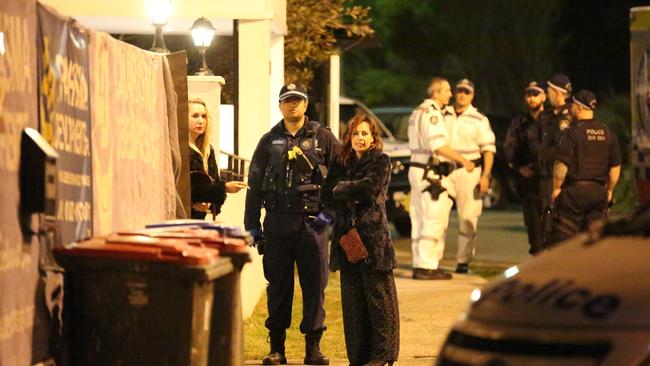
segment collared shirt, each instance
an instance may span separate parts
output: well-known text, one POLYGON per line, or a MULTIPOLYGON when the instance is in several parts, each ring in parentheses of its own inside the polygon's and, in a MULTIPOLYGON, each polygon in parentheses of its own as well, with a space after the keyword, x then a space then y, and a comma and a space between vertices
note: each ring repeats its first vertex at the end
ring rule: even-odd
POLYGON ((411 160, 420 163, 426 163, 434 151, 447 144, 447 130, 444 121, 444 115, 445 111, 432 99, 425 99, 412 113, 409 119, 408 133, 409 143, 409 148, 411 151, 411 160))
POLYGON ((472 160, 480 158, 482 153, 488 151, 496 153, 495 136, 490 126, 488 118, 477 110, 474 106, 470 105, 465 111, 458 115, 454 113, 449 113, 445 115, 445 122, 448 132, 450 147, 468 160, 472 160))

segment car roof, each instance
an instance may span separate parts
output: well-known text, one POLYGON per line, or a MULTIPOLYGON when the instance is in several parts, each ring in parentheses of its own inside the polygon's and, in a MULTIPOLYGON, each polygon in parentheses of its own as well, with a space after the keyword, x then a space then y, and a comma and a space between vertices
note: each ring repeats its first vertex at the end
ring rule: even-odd
POLYGON ((412 106, 379 106, 381 107, 376 107, 372 108, 372 111, 376 113, 410 113, 416 108, 412 106))

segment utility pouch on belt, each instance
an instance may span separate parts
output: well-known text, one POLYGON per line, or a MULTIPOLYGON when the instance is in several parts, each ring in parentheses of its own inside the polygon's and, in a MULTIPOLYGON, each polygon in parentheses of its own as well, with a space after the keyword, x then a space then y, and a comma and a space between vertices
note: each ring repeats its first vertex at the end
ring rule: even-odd
POLYGON ((266 166, 265 173, 262 184, 262 191, 267 192, 271 192, 276 190, 277 188, 277 182, 275 178, 275 174, 273 170, 273 166, 270 161, 266 166))
POLYGON ((431 196, 432 200, 438 200, 440 194, 446 190, 441 184, 441 180, 438 179, 426 178, 427 182, 431 184, 421 191, 424 193, 424 192, 428 192, 431 196))

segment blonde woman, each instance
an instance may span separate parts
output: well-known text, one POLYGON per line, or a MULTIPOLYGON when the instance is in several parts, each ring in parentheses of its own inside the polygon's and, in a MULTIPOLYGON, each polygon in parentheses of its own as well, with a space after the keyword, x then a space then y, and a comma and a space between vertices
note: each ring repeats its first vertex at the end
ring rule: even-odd
POLYGON ((226 197, 226 193, 235 193, 246 187, 246 183, 237 181, 225 182, 220 180, 214 149, 210 144, 211 130, 212 126, 210 116, 205 102, 199 98, 192 98, 188 103, 189 116, 188 120, 190 156, 191 190, 192 211, 191 217, 195 219, 204 219, 208 213, 212 213, 215 218, 220 212, 226 197))

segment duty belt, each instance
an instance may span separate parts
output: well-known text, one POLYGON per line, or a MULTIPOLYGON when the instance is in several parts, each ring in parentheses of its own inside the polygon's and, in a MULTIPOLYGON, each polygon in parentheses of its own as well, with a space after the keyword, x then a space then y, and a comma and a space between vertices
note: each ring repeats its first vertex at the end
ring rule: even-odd
POLYGON ((564 185, 567 187, 580 186, 591 186, 595 185, 602 186, 606 186, 606 183, 603 182, 598 180, 569 180, 571 181, 566 181, 564 185))
MULTIPOLYGON (((457 169, 463 168, 463 165, 450 162, 441 162, 437 164, 432 164, 430 160, 428 163, 410 162, 410 166, 420 168, 426 171, 433 170, 437 174, 443 176, 447 176, 452 172, 457 169)), ((476 166, 482 165, 482 157, 477 159, 471 160, 476 166)))

